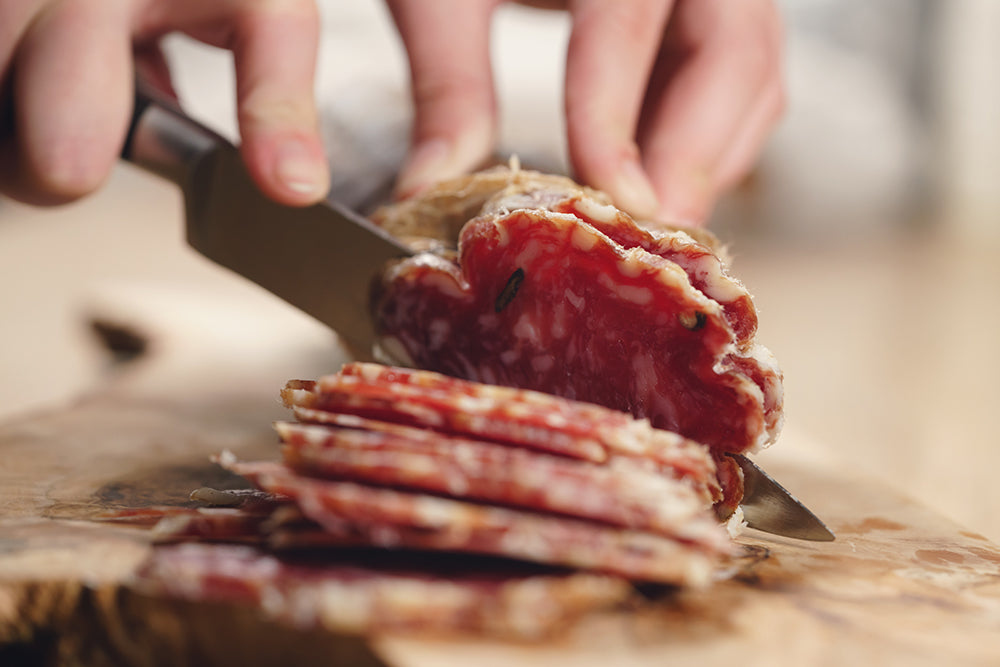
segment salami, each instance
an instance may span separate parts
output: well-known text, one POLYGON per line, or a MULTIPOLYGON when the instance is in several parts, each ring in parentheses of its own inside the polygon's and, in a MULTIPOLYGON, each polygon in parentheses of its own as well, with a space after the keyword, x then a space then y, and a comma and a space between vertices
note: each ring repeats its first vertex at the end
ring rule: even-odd
POLYGON ((688 478, 697 483, 710 482, 713 465, 702 445, 671 432, 652 428, 647 420, 637 420, 622 412, 538 392, 464 381, 437 373, 362 363, 349 363, 337 374, 321 378, 318 382, 291 381, 282 392, 284 401, 303 422, 342 419, 345 413, 493 442, 510 444, 592 462, 605 462, 611 457, 629 457, 674 475, 688 478))
POLYGON ((223 507, 171 510, 154 530, 160 546, 138 576, 136 585, 158 594, 255 605, 279 622, 353 632, 470 630, 527 637, 545 632, 587 610, 623 601, 634 582, 696 587, 708 585, 735 546, 710 509, 721 498, 716 460, 706 447, 618 411, 529 390, 485 385, 433 372, 351 362, 335 375, 289 382, 281 395, 299 420, 274 424, 281 442, 281 461, 239 461, 230 452, 219 455, 216 462, 247 479, 256 491, 220 492, 201 488, 192 497, 223 507))
POLYGON ((393 235, 419 248, 434 247, 454 248, 465 223, 479 214, 489 202, 499 196, 521 195, 527 206, 536 207, 579 194, 589 197, 601 204, 610 204, 611 200, 605 193, 579 185, 567 177, 518 169, 509 169, 501 167, 443 181, 427 189, 418 196, 409 198, 377 210, 372 217, 373 221, 393 235))
POLYGON ((625 213, 609 205, 602 205, 587 197, 576 195, 561 200, 551 208, 555 211, 570 214, 607 236, 623 248, 640 248, 652 254, 674 262, 684 270, 693 287, 720 304, 738 345, 744 349, 750 345, 757 328, 757 315, 750 295, 739 281, 728 274, 720 257, 706 245, 695 243, 688 233, 680 230, 654 233, 640 227, 625 213))
POLYGON ((217 462, 248 480, 257 491, 221 501, 234 507, 167 512, 155 531, 162 545, 138 575, 137 586, 165 595, 257 605, 266 616, 300 627, 352 632, 469 630, 522 637, 536 637, 588 610, 626 600, 631 582, 704 587, 735 549, 719 519, 733 515, 742 497, 742 472, 729 455, 766 446, 776 438, 782 422, 782 376, 771 354, 756 341, 757 315, 750 294, 727 270, 724 251, 710 234, 638 224, 602 194, 564 179, 515 169, 495 170, 452 181, 376 214, 375 221, 416 247, 434 249, 392 265, 373 293, 372 308, 382 356, 406 366, 351 362, 331 376, 289 382, 280 394, 296 420, 274 424, 281 442, 280 461, 241 461, 226 453, 217 462))
POLYGON ((322 526, 332 542, 365 543, 388 548, 401 547, 484 554, 610 573, 639 580, 689 585, 704 585, 709 582, 715 559, 730 549, 728 540, 707 513, 692 517, 668 539, 646 532, 631 531, 579 520, 491 506, 349 482, 335 482, 298 475, 285 466, 272 463, 241 463, 229 461, 226 467, 251 480, 259 488, 292 498, 303 514, 322 526))
POLYGON ((372 567, 372 554, 346 554, 318 559, 280 557, 246 546, 223 544, 183 544, 158 548, 136 575, 134 586, 148 594, 163 595, 197 601, 229 602, 256 606, 267 617, 303 630, 318 629, 344 633, 396 632, 418 633, 475 632, 521 639, 535 639, 550 634, 586 611, 618 603, 629 596, 629 586, 621 579, 591 573, 540 571, 505 572, 494 563, 485 563, 476 568, 448 572, 405 565, 407 559, 372 567))
MULTIPOLYGON (((747 452, 774 441, 781 426, 781 375, 770 353, 754 341, 756 314, 747 290, 729 275, 715 250, 684 232, 648 231, 589 191, 521 172, 508 172, 508 187, 496 187, 498 171, 486 176, 472 176, 456 192, 473 191, 477 203, 483 199, 477 178, 488 180, 490 195, 459 229, 455 256, 420 255, 400 263, 386 274, 372 306, 384 355, 410 365, 480 382, 526 388, 606 406, 650 419, 654 427, 677 432, 721 452, 747 452)), ((376 219, 397 230, 406 214, 388 211, 376 219)), ((428 213, 411 202, 404 211, 428 213)), ((425 220, 418 228, 433 229, 425 220)))
POLYGON ((417 429, 364 430, 345 427, 280 423, 276 425, 285 447, 284 459, 296 472, 333 479, 351 479, 379 485, 420 491, 500 505, 534 509, 601 521, 620 526, 670 534, 702 513, 708 498, 694 491, 694 485, 678 485, 670 478, 623 458, 607 466, 536 453, 529 450, 436 434, 435 438, 417 429))

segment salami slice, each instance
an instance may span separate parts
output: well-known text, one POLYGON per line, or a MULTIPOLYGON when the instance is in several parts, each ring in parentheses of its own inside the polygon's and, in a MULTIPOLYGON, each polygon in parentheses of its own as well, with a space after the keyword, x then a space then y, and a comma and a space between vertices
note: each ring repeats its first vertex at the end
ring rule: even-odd
POLYGON ((251 480, 260 489, 292 498, 304 515, 321 525, 332 538, 340 536, 353 545, 360 534, 367 543, 389 548, 417 548, 493 555, 617 574, 634 579, 686 585, 706 585, 717 560, 732 550, 725 532, 706 514, 688 521, 672 538, 575 519, 480 504, 348 482, 336 482, 305 477, 278 463, 221 461, 227 468, 251 480))
POLYGON ((266 617, 304 630, 317 629, 346 633, 398 632, 413 633, 476 632, 522 639, 535 639, 548 635, 587 611, 616 604, 629 596, 629 586, 623 580, 598 574, 555 572, 504 573, 491 563, 478 572, 428 572, 398 563, 372 567, 369 559, 288 559, 238 545, 183 544, 158 548, 136 576, 133 586, 147 593, 200 601, 230 602, 257 606, 266 617))
POLYGON ((773 442, 781 425, 781 375, 771 355, 754 341, 757 317, 745 288, 729 276, 713 250, 684 233, 649 232, 638 227, 631 218, 584 193, 547 190, 543 181, 534 188, 520 176, 515 189, 494 195, 461 229, 455 258, 423 255, 401 262, 386 274, 373 307, 384 354, 410 365, 476 381, 530 389, 607 406, 652 420, 652 426, 677 432, 721 452, 745 452, 773 442))
POLYGON ((275 426, 285 445, 285 460, 293 469, 314 476, 359 481, 383 486, 420 491, 489 503, 563 514, 670 535, 701 514, 711 499, 704 490, 685 484, 621 458, 606 466, 536 453, 529 450, 429 433, 415 429, 365 430, 333 426, 280 423, 275 426))
POLYGON ((209 508, 189 509, 164 518, 155 525, 152 536, 159 542, 168 542, 194 540, 258 544, 263 541, 263 528, 279 505, 275 502, 267 513, 252 512, 237 508, 209 508))
POLYGON ((305 421, 324 421, 323 414, 352 414, 485 441, 504 443, 592 462, 605 462, 612 456, 628 457, 645 462, 664 472, 691 479, 698 485, 711 481, 714 465, 702 445, 671 432, 653 428, 647 420, 637 420, 622 412, 538 392, 464 381, 437 373, 362 363, 350 363, 340 373, 322 378, 317 382, 293 381, 281 392, 286 404, 294 408, 297 416, 305 421))

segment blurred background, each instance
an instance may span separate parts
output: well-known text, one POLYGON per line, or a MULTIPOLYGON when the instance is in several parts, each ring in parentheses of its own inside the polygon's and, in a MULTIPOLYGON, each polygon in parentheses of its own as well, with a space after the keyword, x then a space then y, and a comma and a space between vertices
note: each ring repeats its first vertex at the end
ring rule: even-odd
MULTIPOLYGON (((808 438, 863 474, 881 479, 973 530, 1000 542, 999 445, 992 413, 998 406, 1000 287, 1000 125, 1000 4, 990 0, 789 0, 782 3, 787 25, 788 112, 753 176, 722 202, 711 224, 736 256, 733 270, 755 295, 761 318, 760 341, 773 350, 785 371, 788 427, 777 448, 795 449, 808 438)), ((332 336, 310 320, 202 259, 184 246, 179 193, 128 166, 120 166, 100 194, 57 210, 32 209, 0 198, 0 421, 57 407, 106 384, 115 365, 95 337, 93 322, 128 324, 147 337, 148 350, 166 349, 188 363, 273 349, 275 356, 297 346, 333 347, 332 336)), ((317 85, 335 179, 334 196, 366 209, 384 198, 405 149, 409 112, 405 58, 381 0, 324 1, 324 37, 317 85)), ((568 24, 563 14, 505 5, 497 16, 493 47, 503 118, 500 155, 518 154, 524 163, 552 171, 566 170, 560 84, 568 24)), ((183 102, 191 114, 235 138, 231 62, 228 55, 172 36, 167 45, 183 102)), ((335 354, 327 367, 289 365, 287 377, 310 376, 336 369, 335 354)))

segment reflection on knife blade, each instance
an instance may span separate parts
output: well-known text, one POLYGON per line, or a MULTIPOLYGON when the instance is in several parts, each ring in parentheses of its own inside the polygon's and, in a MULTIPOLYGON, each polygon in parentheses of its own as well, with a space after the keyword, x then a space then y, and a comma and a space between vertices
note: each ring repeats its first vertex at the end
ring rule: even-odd
POLYGON ((743 471, 745 488, 742 506, 747 525, 758 530, 787 537, 815 541, 832 541, 836 537, 819 518, 769 475, 744 455, 730 454, 743 471))

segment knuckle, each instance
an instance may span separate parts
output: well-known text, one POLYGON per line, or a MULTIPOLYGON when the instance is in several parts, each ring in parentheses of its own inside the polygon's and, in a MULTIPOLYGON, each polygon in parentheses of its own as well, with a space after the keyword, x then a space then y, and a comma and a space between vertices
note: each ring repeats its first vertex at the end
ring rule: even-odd
POLYGON ((308 31, 318 37, 320 26, 319 10, 314 0, 240 0, 233 16, 237 34, 253 34, 267 26, 282 25, 294 26, 297 31, 308 31))
POLYGON ((747 15, 745 19, 746 33, 755 46, 757 50, 766 55, 768 64, 775 66, 779 63, 782 57, 784 34, 780 13, 775 5, 769 0, 759 0, 755 3, 749 3, 746 9, 747 15))
POLYGON ((318 18, 319 10, 315 0, 240 0, 239 5, 242 11, 251 14, 262 14, 266 15, 279 14, 318 18))
POLYGON ((574 21, 580 26, 612 35, 615 41, 625 44, 647 41, 663 31, 667 18, 669 4, 661 0, 645 0, 625 2, 595 2, 589 3, 574 13, 574 21))
POLYGON ((314 123, 316 114, 311 102, 286 95, 276 95, 263 88, 259 88, 247 94, 239 109, 239 122, 242 127, 248 128, 252 131, 264 127, 293 127, 310 125, 314 123))
POLYGON ((699 12, 698 22, 713 34, 712 40, 718 49, 727 51, 733 59, 739 60, 744 71, 765 80, 771 78, 779 71, 783 55, 783 27, 780 14, 772 0, 750 0, 734 3, 729 0, 702 0, 704 4, 694 11, 699 12))
POLYGON ((782 49, 781 40, 775 37, 776 33, 759 24, 753 27, 746 27, 731 35, 721 47, 731 49, 732 58, 738 62, 745 75, 758 82, 761 87, 768 87, 781 81, 782 49))
POLYGON ((430 73, 417 79, 413 85, 413 95, 418 104, 426 110, 437 112, 443 109, 452 109, 455 114, 475 113, 485 111, 493 111, 494 99, 491 86, 483 81, 481 76, 476 73, 459 69, 455 70, 430 73))

